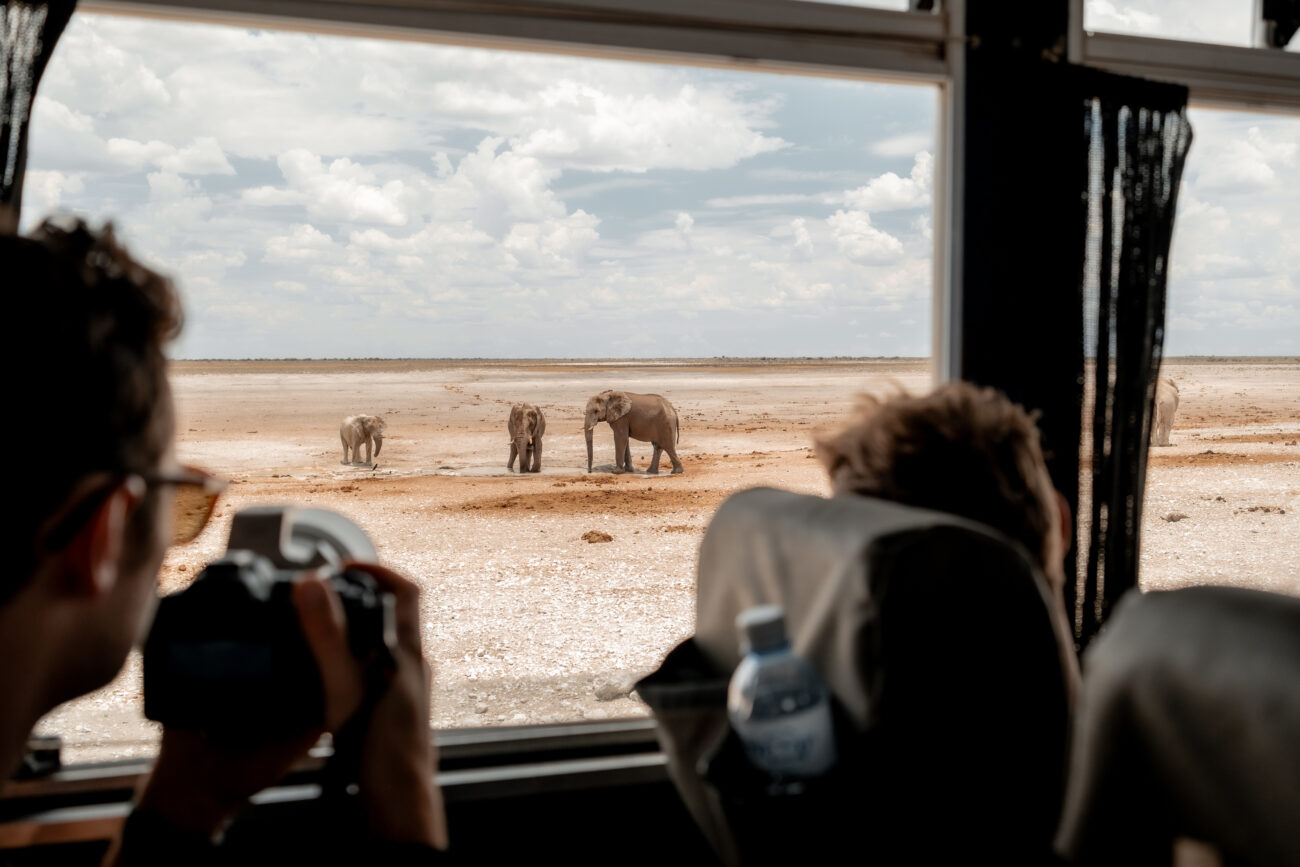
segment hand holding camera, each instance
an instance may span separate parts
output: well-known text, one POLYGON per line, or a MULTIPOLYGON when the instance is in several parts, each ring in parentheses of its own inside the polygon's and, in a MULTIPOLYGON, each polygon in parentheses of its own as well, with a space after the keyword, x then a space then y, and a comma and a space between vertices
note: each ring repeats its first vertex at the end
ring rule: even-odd
POLYGON ((210 836, 220 830, 251 795, 280 779, 326 730, 355 740, 347 746, 358 754, 359 803, 372 834, 381 839, 446 847, 447 835, 441 795, 434 782, 435 754, 429 727, 430 672, 421 651, 417 586, 390 570, 373 564, 376 554, 364 532, 340 515, 316 509, 255 508, 242 511, 234 517, 227 554, 204 570, 190 587, 163 600, 145 648, 145 713, 166 726, 161 753, 138 806, 186 830, 210 836))

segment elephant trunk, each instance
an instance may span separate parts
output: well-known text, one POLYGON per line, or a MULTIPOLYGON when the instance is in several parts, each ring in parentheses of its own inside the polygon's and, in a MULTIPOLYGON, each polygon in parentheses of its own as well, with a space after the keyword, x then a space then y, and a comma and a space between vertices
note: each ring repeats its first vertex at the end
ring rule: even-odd
POLYGON ((588 472, 592 472, 593 458, 593 436, 594 426, 587 426, 585 429, 586 448, 588 461, 588 472))
POLYGON ((374 442, 374 457, 377 458, 382 447, 383 437, 379 434, 375 434, 373 438, 374 442))

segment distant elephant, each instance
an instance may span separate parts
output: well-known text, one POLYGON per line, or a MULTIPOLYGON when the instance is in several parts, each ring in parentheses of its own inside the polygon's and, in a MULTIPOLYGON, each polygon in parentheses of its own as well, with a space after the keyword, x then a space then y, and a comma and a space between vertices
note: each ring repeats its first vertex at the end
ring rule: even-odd
POLYGON ((507 428, 511 439, 510 452, 507 468, 512 470, 517 454, 519 458, 519 472, 541 472, 542 439, 546 426, 544 414, 536 405, 520 403, 513 406, 509 415, 507 428))
POLYGON ((584 427, 588 460, 588 471, 592 472, 593 452, 593 429, 600 420, 608 422, 614 433, 615 455, 615 473, 633 471, 628 438, 651 442, 654 450, 648 473, 657 475, 661 451, 667 452, 673 466, 672 474, 684 473, 684 469, 676 454, 675 446, 679 438, 679 419, 676 410, 668 400, 657 394, 641 394, 612 390, 606 390, 588 399, 585 410, 584 427))
POLYGON ((1158 380, 1155 398, 1155 408, 1152 439, 1155 446, 1170 446, 1169 439, 1176 411, 1179 404, 1179 390, 1176 384, 1171 378, 1162 377, 1158 380))
POLYGON ((343 464, 358 463, 361 446, 365 445, 365 465, 372 462, 371 447, 373 442, 373 458, 379 455, 383 440, 383 432, 386 428, 386 423, 382 417, 367 415, 348 416, 343 420, 340 430, 340 437, 343 447, 343 464), (350 449, 352 460, 348 461, 350 449))

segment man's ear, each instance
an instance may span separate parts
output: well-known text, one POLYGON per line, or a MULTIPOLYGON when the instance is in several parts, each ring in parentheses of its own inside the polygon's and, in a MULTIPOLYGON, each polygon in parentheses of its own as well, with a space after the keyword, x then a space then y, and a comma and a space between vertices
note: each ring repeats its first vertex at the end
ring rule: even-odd
POLYGON ((72 585, 69 589, 78 595, 99 596, 108 593, 118 580, 120 559, 126 544, 126 534, 130 515, 144 495, 144 482, 137 476, 130 476, 114 488, 98 507, 69 546, 69 561, 72 585))

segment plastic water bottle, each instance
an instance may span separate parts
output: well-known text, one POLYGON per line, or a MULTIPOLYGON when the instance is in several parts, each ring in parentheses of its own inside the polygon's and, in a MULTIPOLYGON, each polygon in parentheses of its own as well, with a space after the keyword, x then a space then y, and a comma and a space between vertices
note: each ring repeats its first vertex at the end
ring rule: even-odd
POLYGON ((738 735, 752 764, 779 780, 809 778, 825 773, 837 761, 828 689, 809 661, 793 652, 785 630, 784 612, 779 606, 767 605, 747 609, 737 617, 743 657, 731 679, 728 691, 728 713, 732 726, 738 735))

